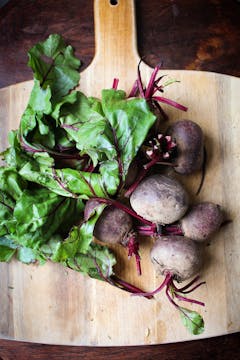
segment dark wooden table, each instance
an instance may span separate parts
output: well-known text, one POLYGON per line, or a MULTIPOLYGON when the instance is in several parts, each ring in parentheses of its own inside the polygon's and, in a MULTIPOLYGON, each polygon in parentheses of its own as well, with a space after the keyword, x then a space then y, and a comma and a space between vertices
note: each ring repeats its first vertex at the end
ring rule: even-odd
MULTIPOLYGON (((240 1, 228 0, 160 0, 136 0, 136 11, 139 55, 145 56, 145 62, 153 66, 161 60, 164 68, 173 69, 191 69, 217 72, 236 76, 240 76, 240 26, 240 1)), ((30 69, 26 66, 27 60, 27 51, 32 45, 41 40, 51 33, 61 33, 67 41, 75 47, 77 56, 81 58, 83 63, 82 70, 88 66, 94 54, 93 5, 93 1, 75 0, 68 1, 64 0, 11 0, 0 9, 0 88, 33 78, 30 69)), ((240 333, 208 339, 162 345, 134 347, 117 347, 106 348, 62 346, 57 346, 0 340, 0 360, 57 359, 84 359, 88 360, 108 359, 115 360, 126 359, 149 360, 159 359, 163 360, 182 359, 219 359, 240 358, 240 333)))

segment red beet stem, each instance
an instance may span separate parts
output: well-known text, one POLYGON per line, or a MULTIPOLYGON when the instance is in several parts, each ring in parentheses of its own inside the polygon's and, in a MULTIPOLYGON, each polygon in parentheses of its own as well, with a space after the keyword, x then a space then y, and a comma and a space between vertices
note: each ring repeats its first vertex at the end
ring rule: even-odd
POLYGON ((204 282, 201 282, 196 285, 192 288, 188 290, 184 291, 181 291, 182 294, 186 294, 190 293, 199 287, 204 284, 206 284, 205 280, 204 282))
POLYGON ((143 218, 134 211, 125 205, 115 200, 98 197, 96 197, 92 198, 100 203, 104 203, 110 205, 112 205, 124 211, 130 215, 143 223, 154 227, 156 225, 151 222, 143 218))
POLYGON ((165 226, 164 230, 165 230, 167 234, 178 235, 183 235, 183 233, 180 225, 176 224, 178 225, 173 225, 165 226))
POLYGON ((186 297, 184 297, 175 292, 174 293, 175 296, 178 300, 183 301, 193 303, 203 306, 204 306, 206 305, 202 302, 198 301, 194 299, 190 299, 186 297))
POLYGON ((142 59, 139 60, 141 61, 139 61, 137 70, 138 76, 137 83, 138 87, 141 97, 145 98, 145 94, 142 81, 140 69, 140 65, 142 61, 142 59))
POLYGON ((155 82, 157 74, 161 66, 161 64, 158 64, 154 69, 151 75, 147 88, 145 92, 145 97, 147 100, 151 98, 153 94, 155 87, 155 82))
POLYGON ((142 180, 144 179, 148 172, 151 168, 152 167, 160 161, 162 160, 162 157, 158 156, 156 154, 151 161, 144 165, 138 176, 136 180, 127 190, 124 195, 125 197, 129 197, 134 191, 142 180))
POLYGON ((136 229, 139 234, 145 236, 143 235, 148 236, 152 236, 156 234, 156 227, 154 224, 154 227, 150 226, 137 226, 136 229))
POLYGON ((174 288, 179 292, 181 292, 188 289, 189 287, 199 280, 200 276, 198 274, 196 277, 187 284, 184 286, 180 288, 177 288, 174 284, 174 288))
POLYGON ((159 292, 166 286, 168 286, 168 284, 172 282, 172 275, 169 273, 168 273, 165 278, 164 280, 158 288, 153 291, 149 292, 145 292, 133 294, 133 295, 146 296, 153 296, 159 292))
MULTIPOLYGON (((119 286, 126 291, 127 291, 133 294, 143 293, 143 291, 137 287, 129 283, 124 280, 121 279, 114 275, 110 277, 118 287, 119 286)), ((151 299, 154 297, 150 295, 146 295, 143 296, 149 299, 151 299)))
POLYGON ((187 111, 188 109, 188 108, 170 99, 168 99, 164 97, 157 96, 153 96, 152 99, 155 100, 159 101, 160 102, 165 103, 178 109, 183 111, 187 111))
POLYGON ((179 305, 178 304, 174 302, 173 298, 171 297, 169 293, 170 285, 166 287, 166 291, 165 292, 169 301, 177 308, 180 309, 179 305))
POLYGON ((138 91, 138 82, 137 79, 134 83, 132 88, 128 96, 128 98, 133 97, 135 97, 138 91))
POLYGON ((118 85, 119 81, 119 79, 118 78, 114 78, 113 80, 112 89, 117 90, 118 85))
POLYGON ((143 166, 143 168, 139 174, 137 179, 127 190, 124 195, 126 197, 130 197, 130 196, 138 186, 139 184, 147 174, 149 170, 149 168, 144 168, 143 166))
POLYGON ((140 264, 141 259, 139 253, 139 244, 136 238, 135 232, 134 234, 133 232, 129 234, 129 236, 127 245, 128 251, 128 257, 132 257, 134 254, 136 262, 137 270, 138 275, 141 275, 141 262, 140 264))

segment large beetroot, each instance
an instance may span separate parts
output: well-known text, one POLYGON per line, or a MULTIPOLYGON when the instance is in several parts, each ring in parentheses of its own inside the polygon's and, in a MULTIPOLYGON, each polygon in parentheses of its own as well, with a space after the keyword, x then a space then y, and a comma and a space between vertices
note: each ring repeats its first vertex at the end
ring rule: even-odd
POLYGON ((189 199, 187 193, 181 184, 175 179, 159 174, 155 174, 144 179, 132 194, 130 198, 130 202, 133 209, 144 218, 154 223, 163 224, 170 224, 180 219, 184 215, 188 208, 189 199))
POLYGON ((158 272, 164 275, 170 274, 171 276, 179 282, 186 280, 197 274, 202 265, 202 250, 200 246, 194 241, 186 237, 182 236, 164 236, 158 238, 153 247, 151 251, 151 260, 155 266, 158 272))

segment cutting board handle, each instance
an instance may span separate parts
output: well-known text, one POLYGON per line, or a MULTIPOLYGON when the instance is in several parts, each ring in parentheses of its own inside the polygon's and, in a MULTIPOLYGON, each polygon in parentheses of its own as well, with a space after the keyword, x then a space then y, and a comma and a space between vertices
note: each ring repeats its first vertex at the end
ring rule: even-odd
POLYGON ((94 0, 94 12, 95 34, 95 54, 94 61, 104 63, 106 70, 108 63, 110 67, 114 67, 113 63, 116 62, 119 64, 119 59, 124 62, 130 57, 138 60, 138 57, 136 41, 135 12, 134 0, 94 0))
POLYGON ((85 93, 97 97, 101 96, 100 89, 112 87, 113 79, 119 79, 119 88, 123 89, 128 93, 131 89, 137 76, 137 67, 139 60, 137 49, 134 0, 94 0, 94 19, 95 41, 95 55, 91 63, 81 74, 81 89, 83 92, 83 83, 85 93))

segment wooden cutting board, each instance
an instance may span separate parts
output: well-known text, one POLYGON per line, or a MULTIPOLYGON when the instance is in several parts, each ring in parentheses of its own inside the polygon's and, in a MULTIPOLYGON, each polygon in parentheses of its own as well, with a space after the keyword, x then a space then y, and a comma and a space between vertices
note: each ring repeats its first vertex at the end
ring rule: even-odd
MULTIPOLYGON (((204 316, 206 331, 200 336, 191 336, 180 322, 179 315, 162 293, 153 300, 135 297, 101 282, 86 278, 79 274, 55 264, 49 263, 43 266, 31 265, 27 266, 14 261, 8 264, 0 264, 0 333, 2 338, 54 344, 89 345, 135 345, 164 343, 203 338, 240 331, 240 224, 239 220, 240 204, 240 149, 239 145, 240 127, 240 104, 239 100, 240 82, 238 78, 219 74, 193 71, 177 71, 165 70, 161 72, 181 81, 168 87, 164 95, 189 107, 188 113, 164 106, 172 121, 186 117, 199 123, 205 132, 208 155, 207 173, 203 189, 197 200, 193 195, 193 201, 207 200, 217 202, 223 206, 233 221, 212 238, 210 246, 206 247, 204 268, 201 275, 207 284, 196 290, 193 296, 206 303, 205 308, 189 305, 190 308, 198 311, 204 316)), ((80 88, 89 95, 99 96, 102 88, 111 88, 113 77, 120 78, 119 87, 129 91, 136 77, 139 58, 136 48, 136 36, 133 0, 118 0, 117 5, 111 5, 109 0, 96 0, 94 4, 96 52, 93 62, 81 75, 80 88)), ((31 81, 7 87, 0 91, 1 150, 7 146, 7 134, 9 130, 17 127, 19 120, 28 100, 32 85, 31 81)), ((116 270, 121 277, 146 290, 154 289, 162 280, 161 276, 157 278, 147 255, 152 241, 145 239, 141 245, 142 267, 143 273, 141 277, 136 276, 134 259, 127 261, 125 250, 116 249, 121 263, 116 270)), ((191 194, 196 190, 200 175, 196 175, 181 179, 191 194)), ((153 70, 143 63, 141 67, 142 75, 145 82, 153 70)))

